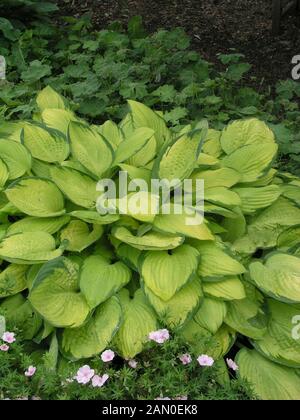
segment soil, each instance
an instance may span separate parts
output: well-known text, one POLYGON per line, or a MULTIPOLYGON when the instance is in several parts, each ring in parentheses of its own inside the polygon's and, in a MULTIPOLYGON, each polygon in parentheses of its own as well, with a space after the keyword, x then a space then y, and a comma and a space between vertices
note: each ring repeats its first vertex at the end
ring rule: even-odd
POLYGON ((86 13, 90 13, 95 27, 101 29, 106 28, 108 24, 117 20, 126 25, 132 16, 139 15, 143 17, 144 25, 149 33, 161 28, 168 29, 180 26, 191 36, 193 48, 209 61, 217 63, 217 53, 228 53, 233 49, 245 55, 247 62, 253 65, 250 76, 256 76, 256 85, 263 86, 274 85, 278 80, 290 78, 293 65, 291 63, 292 57, 300 53, 300 15, 297 11, 283 17, 280 34, 276 36, 272 34, 272 0, 131 0, 57 0, 63 15, 71 15, 78 17, 86 13))

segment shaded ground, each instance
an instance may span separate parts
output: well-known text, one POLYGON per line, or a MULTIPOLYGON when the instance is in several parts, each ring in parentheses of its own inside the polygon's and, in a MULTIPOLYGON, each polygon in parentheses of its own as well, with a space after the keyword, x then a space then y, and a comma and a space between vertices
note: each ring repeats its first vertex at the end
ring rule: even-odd
POLYGON ((180 26, 192 37, 192 47, 203 55, 208 61, 215 62, 217 53, 227 53, 233 48, 245 54, 247 61, 253 65, 252 74, 258 78, 258 83, 263 85, 276 83, 280 79, 291 78, 291 60, 293 56, 300 53, 300 18, 299 14, 284 17, 282 24, 282 30, 280 36, 272 36, 271 31, 272 22, 271 17, 272 0, 56 0, 62 9, 60 13, 79 16, 85 13, 91 13, 96 28, 104 28, 114 20, 118 20, 126 24, 131 17, 138 14, 143 16, 144 23, 149 33, 161 28, 169 28, 180 26))

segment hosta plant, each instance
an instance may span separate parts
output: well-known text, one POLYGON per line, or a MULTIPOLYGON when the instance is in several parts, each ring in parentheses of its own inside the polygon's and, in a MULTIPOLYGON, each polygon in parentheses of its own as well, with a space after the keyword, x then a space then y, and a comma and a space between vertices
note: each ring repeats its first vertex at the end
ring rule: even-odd
MULTIPOLYGON (((75 360, 93 357, 109 346, 124 358, 129 359, 142 352, 150 332, 162 327, 189 343, 197 354, 208 354, 216 360, 222 375, 228 375, 223 359, 232 349, 236 340, 243 347, 236 356, 240 376, 253 384, 256 395, 266 399, 300 399, 300 350, 296 323, 300 313, 300 179, 287 173, 279 173, 272 167, 278 153, 273 133, 264 123, 256 119, 234 121, 221 132, 209 128, 205 120, 186 127, 179 133, 168 129, 162 115, 135 101, 129 101, 129 113, 119 125, 109 120, 101 126, 89 125, 74 114, 65 100, 48 86, 37 97, 38 112, 32 121, 5 123, 1 126, 0 153, 0 257, 2 261, 0 279, 0 310, 7 322, 22 330, 24 339, 50 346, 50 353, 59 351, 58 364, 65 359, 75 360), (202 224, 189 225, 183 214, 161 212, 162 197, 141 191, 137 193, 141 202, 155 202, 159 209, 156 213, 134 212, 125 202, 131 195, 105 199, 105 204, 116 211, 102 214, 103 206, 99 206, 99 180, 115 180, 118 184, 120 171, 126 172, 130 181, 142 180, 147 186, 154 179, 182 182, 188 179, 193 181, 191 193, 195 202, 197 180, 204 180, 204 200, 205 218, 202 224)), ((171 208, 177 206, 175 195, 170 194, 171 208)))

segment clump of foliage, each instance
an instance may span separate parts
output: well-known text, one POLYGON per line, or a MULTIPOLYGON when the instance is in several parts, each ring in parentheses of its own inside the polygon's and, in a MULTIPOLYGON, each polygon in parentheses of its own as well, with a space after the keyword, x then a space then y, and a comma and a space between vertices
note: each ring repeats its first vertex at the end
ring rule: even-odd
MULTIPOLYGON (((300 213, 299 178, 272 168, 278 149, 273 132, 259 119, 236 120, 221 131, 209 129, 206 121, 170 130, 160 114, 136 101, 129 101, 129 112, 118 125, 109 120, 102 125, 89 125, 71 111, 68 102, 48 86, 37 97, 38 112, 33 120, 1 124, 0 159, 1 202, 0 257, 3 261, 0 277, 0 309, 9 323, 14 323, 23 333, 24 339, 42 343, 57 339, 61 356, 72 361, 96 356, 110 344, 123 359, 133 358, 144 349, 148 334, 161 326, 165 326, 192 346, 194 354, 208 354, 216 360, 222 360, 240 336, 244 336, 236 359, 240 375, 255 386, 255 393, 262 399, 298 399, 300 386, 299 367, 299 342, 292 337, 292 321, 299 311, 300 246, 299 237, 300 213), (194 226, 186 225, 186 214, 134 212, 121 195, 106 204, 122 211, 105 214, 97 211, 101 193, 97 190, 97 181, 105 177, 117 181, 120 170, 127 173, 129 180, 141 179, 149 186, 152 178, 183 181, 188 178, 205 182, 205 222, 194 226), (248 339, 255 350, 244 347, 248 339)), ((157 196, 142 190, 133 195, 142 202, 157 203, 157 196)))
POLYGON ((0 41, 0 54, 7 58, 7 83, 2 83, 0 94, 0 117, 8 119, 16 115, 28 119, 34 109, 34 96, 37 91, 49 84, 76 104, 78 113, 92 121, 103 122, 105 118, 122 119, 128 110, 124 104, 127 99, 140 101, 150 107, 154 106, 164 112, 164 118, 168 124, 176 128, 196 119, 208 118, 213 128, 221 129, 230 121, 238 118, 257 117, 266 121, 274 131, 280 147, 280 157, 285 168, 297 173, 299 166, 299 131, 300 115, 297 100, 300 94, 298 83, 292 81, 280 82, 274 92, 256 92, 253 88, 245 86, 245 78, 251 66, 244 62, 244 57, 240 54, 219 55, 219 59, 223 70, 219 71, 189 48, 190 40, 180 28, 169 31, 161 30, 147 37, 138 16, 132 19, 126 32, 116 23, 106 30, 96 31, 92 30, 89 18, 86 16, 80 19, 66 18, 57 25, 36 21, 27 26, 2 18, 0 22, 0 31, 4 35, 0 41))
POLYGON ((158 398, 167 397, 171 399, 186 398, 196 400, 241 400, 256 399, 250 387, 242 380, 233 378, 229 382, 229 376, 219 364, 211 368, 201 368, 195 360, 188 366, 183 366, 178 357, 184 352, 188 351, 189 347, 177 339, 173 339, 161 346, 148 344, 145 352, 136 359, 137 364, 136 368, 132 368, 124 361, 117 359, 108 365, 102 362, 99 356, 89 360, 89 365, 98 373, 105 373, 109 375, 109 379, 102 388, 94 388, 91 383, 84 385, 72 380, 77 371, 82 365, 78 362, 71 362, 60 361, 56 370, 53 370, 53 360, 55 360, 55 352, 45 354, 31 345, 22 345, 18 341, 12 345, 9 352, 0 352, 0 399, 28 399, 61 400, 151 400, 158 398), (23 375, 30 365, 37 367, 35 375, 29 378, 23 375))

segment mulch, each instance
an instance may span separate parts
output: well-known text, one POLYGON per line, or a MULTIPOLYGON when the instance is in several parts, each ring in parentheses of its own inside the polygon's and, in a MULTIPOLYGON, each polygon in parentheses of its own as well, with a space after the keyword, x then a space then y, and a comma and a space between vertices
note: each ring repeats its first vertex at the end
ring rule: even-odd
POLYGON ((63 15, 71 15, 78 17, 86 13, 90 13, 95 27, 101 29, 116 20, 126 25, 132 16, 142 15, 146 30, 150 33, 162 28, 168 29, 180 26, 189 34, 192 40, 192 47, 210 62, 217 63, 216 54, 221 53, 228 53, 234 50, 245 55, 247 61, 253 66, 250 75, 256 77, 255 84, 259 87, 274 85, 278 80, 291 78, 292 65, 291 60, 294 55, 300 54, 300 15, 296 12, 283 18, 280 36, 274 36, 271 31, 272 23, 272 0, 130 0, 57 0, 63 15))

